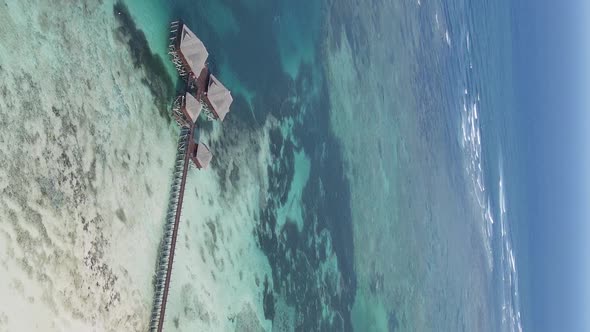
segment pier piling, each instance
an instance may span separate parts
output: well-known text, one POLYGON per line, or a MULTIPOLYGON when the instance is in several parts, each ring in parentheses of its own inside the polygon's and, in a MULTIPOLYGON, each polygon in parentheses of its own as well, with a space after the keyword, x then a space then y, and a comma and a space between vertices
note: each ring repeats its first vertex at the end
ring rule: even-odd
POLYGON ((158 265, 156 273, 156 289, 154 297, 154 303, 150 323, 150 331, 162 332, 163 328, 166 304, 169 291, 170 282, 178 229, 181 213, 184 191, 189 164, 188 154, 186 153, 188 146, 188 141, 191 136, 192 128, 183 127, 179 137, 176 162, 173 177, 173 183, 171 187, 169 206, 166 216, 166 223, 164 227, 164 234, 159 256, 158 265))

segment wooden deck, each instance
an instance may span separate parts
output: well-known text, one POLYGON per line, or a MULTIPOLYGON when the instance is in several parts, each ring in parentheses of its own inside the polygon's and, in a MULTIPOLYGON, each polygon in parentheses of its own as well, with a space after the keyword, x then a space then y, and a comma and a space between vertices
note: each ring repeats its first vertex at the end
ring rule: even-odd
MULTIPOLYGON (((150 324, 150 331, 162 332, 164 327, 165 315, 170 286, 176 244, 183 203, 184 193, 188 171, 192 162, 189 151, 194 144, 193 137, 196 124, 179 117, 177 121, 181 128, 181 132, 178 145, 177 157, 174 170, 169 207, 166 217, 165 231, 156 272, 156 288, 150 324)), ((169 47, 169 54, 181 77, 187 81, 187 91, 195 96, 197 100, 202 101, 208 88, 210 74, 206 64, 200 73, 192 73, 185 58, 178 50, 179 36, 178 31, 182 26, 181 20, 171 23, 171 35, 169 47)), ((200 166, 195 162, 196 167, 200 166)))
POLYGON ((184 157, 184 161, 181 180, 179 189, 175 214, 174 224, 169 252, 168 263, 164 285, 161 306, 159 310, 159 319, 157 327, 157 332, 162 332, 165 318, 165 314, 171 279, 175 250, 178 234, 178 230, 182 211, 183 199, 187 175, 190 167, 190 157, 188 152, 192 142, 192 138, 195 127, 191 127, 188 131, 188 141, 185 146, 184 157))

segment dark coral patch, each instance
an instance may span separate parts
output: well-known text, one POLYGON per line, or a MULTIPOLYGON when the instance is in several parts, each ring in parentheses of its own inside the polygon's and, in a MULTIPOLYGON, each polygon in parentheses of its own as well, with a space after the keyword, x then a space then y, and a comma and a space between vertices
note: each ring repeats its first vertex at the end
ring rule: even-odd
POLYGON ((263 307, 264 311, 265 319, 272 320, 274 319, 275 315, 275 302, 274 295, 272 290, 269 286, 268 276, 265 276, 264 287, 263 307))
POLYGON ((280 112, 272 114, 277 118, 301 116, 300 109, 314 109, 303 114, 304 120, 295 124, 293 135, 297 142, 297 147, 290 138, 285 139, 279 129, 270 130, 270 150, 273 162, 268 169, 270 198, 261 214, 261 223, 256 232, 259 244, 269 258, 273 271, 273 281, 275 293, 284 294, 287 303, 295 308, 305 318, 297 323, 296 330, 315 331, 347 331, 352 329, 350 313, 356 289, 356 278, 354 267, 349 185, 345 176, 339 143, 329 130, 329 102, 321 96, 326 96, 326 87, 321 85, 319 97, 313 97, 306 82, 317 82, 318 74, 309 67, 302 67, 300 77, 294 85, 296 94, 307 97, 284 106, 280 112), (302 147, 311 160, 311 173, 303 193, 302 209, 304 213, 304 223, 302 231, 289 220, 278 230, 277 210, 286 203, 295 172, 294 165, 294 152, 302 147), (317 273, 327 258, 327 250, 336 252, 342 283, 336 285, 334 280, 324 278, 319 286, 317 273), (330 321, 324 319, 321 314, 326 306, 343 318, 330 321), (328 248, 325 238, 319 234, 328 229, 332 240, 332 247, 328 248), (340 286, 343 291, 338 296, 336 291, 340 286))

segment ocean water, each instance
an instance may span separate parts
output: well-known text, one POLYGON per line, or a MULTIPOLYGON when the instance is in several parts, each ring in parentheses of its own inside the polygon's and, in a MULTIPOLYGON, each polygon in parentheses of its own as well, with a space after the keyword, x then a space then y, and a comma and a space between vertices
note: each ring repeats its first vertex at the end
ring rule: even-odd
POLYGON ((210 50, 209 66, 232 91, 235 104, 223 124, 203 122, 201 136, 216 155, 209 170, 189 172, 164 330, 170 331, 519 331, 523 325, 518 284, 520 261, 513 234, 519 220, 518 151, 514 151, 515 130, 512 126, 510 4, 506 1, 373 1, 201 0, 54 3, 30 0, 0 3, 0 143, 0 299, 0 324, 0 331, 34 330, 65 331, 143 331, 148 327, 156 256, 162 233, 178 129, 168 115, 169 104, 181 85, 166 54, 169 21, 182 18, 210 50))

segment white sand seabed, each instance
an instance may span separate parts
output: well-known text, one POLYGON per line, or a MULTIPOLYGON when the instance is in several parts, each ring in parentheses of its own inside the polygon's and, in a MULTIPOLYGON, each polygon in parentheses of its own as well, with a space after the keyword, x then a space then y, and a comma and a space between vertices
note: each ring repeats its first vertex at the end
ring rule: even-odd
MULTIPOLYGON (((187 182, 173 268, 171 287, 166 314, 165 331, 219 331, 242 330, 247 325, 250 331, 271 330, 271 321, 265 320, 262 306, 265 275, 272 287, 272 272, 267 258, 257 246, 253 231, 259 219, 258 211, 265 198, 261 193, 267 192, 268 184, 266 170, 270 160, 268 130, 263 130, 253 140, 254 144, 231 154, 232 160, 220 160, 221 167, 228 167, 228 175, 234 167, 238 167, 239 181, 226 183, 226 192, 221 187, 222 179, 212 170, 198 170, 191 168, 187 182)), ((211 140, 217 140, 218 127, 211 140)))
MULTIPOLYGON (((143 73, 133 68, 126 46, 116 40, 114 30, 116 23, 112 13, 112 3, 105 4, 31 1, 23 2, 9 1, 0 10, 0 152, 0 300, 0 331, 143 331, 147 329, 153 294, 152 278, 167 204, 177 137, 175 129, 159 116, 148 89, 141 83, 143 73)), ((233 239, 243 230, 235 229, 233 239)))

